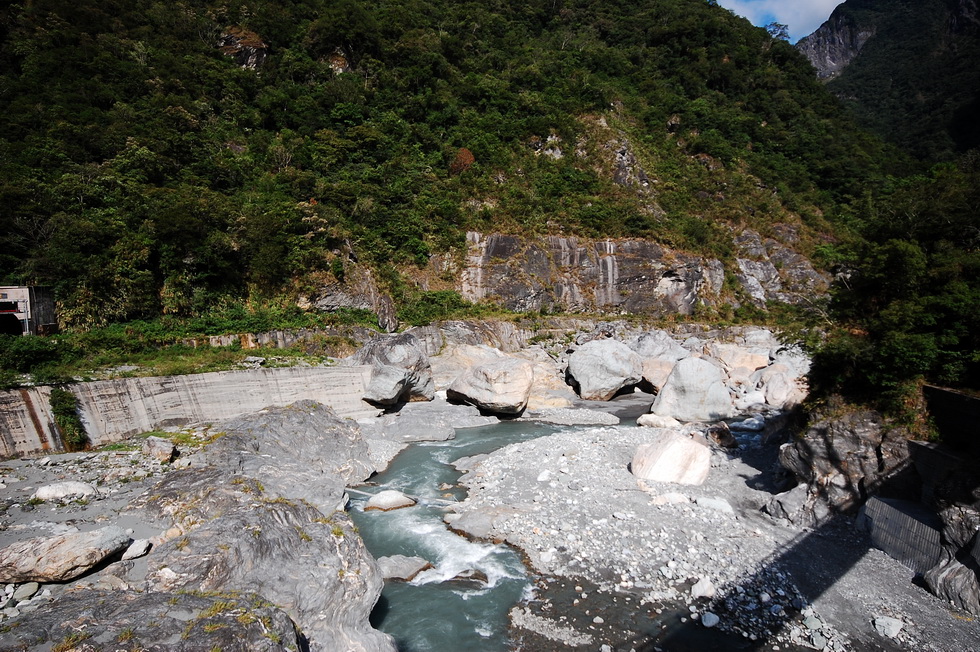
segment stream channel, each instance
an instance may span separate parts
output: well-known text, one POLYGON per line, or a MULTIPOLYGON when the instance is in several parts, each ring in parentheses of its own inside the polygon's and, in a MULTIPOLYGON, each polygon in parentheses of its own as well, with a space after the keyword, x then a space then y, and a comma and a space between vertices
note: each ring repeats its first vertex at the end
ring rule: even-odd
POLYGON ((451 532, 443 522, 447 502, 464 500, 466 490, 456 485, 461 474, 451 464, 460 458, 487 453, 507 445, 549 435, 565 428, 529 422, 502 422, 496 425, 457 429, 455 440, 412 444, 399 454, 385 471, 372 477, 371 484, 357 487, 358 492, 376 493, 384 489, 395 489, 421 500, 415 507, 389 511, 362 511, 369 497, 352 491, 349 512, 369 550, 376 558, 398 554, 422 557, 435 567, 422 572, 411 582, 387 582, 372 617, 372 625, 395 638, 400 652, 457 652, 461 650, 508 651, 508 612, 519 600, 530 596, 533 579, 516 551, 504 545, 474 542, 451 532), (470 572, 479 579, 453 579, 470 572), (453 485, 440 491, 439 486, 453 485))

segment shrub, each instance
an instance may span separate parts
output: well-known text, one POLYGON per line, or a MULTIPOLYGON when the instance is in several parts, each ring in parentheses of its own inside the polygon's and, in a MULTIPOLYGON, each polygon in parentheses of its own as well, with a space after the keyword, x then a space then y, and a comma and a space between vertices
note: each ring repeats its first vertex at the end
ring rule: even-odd
POLYGON ((78 404, 77 399, 72 392, 56 386, 51 392, 49 400, 52 412, 66 449, 70 451, 76 451, 84 449, 89 443, 84 427, 78 414, 78 404))

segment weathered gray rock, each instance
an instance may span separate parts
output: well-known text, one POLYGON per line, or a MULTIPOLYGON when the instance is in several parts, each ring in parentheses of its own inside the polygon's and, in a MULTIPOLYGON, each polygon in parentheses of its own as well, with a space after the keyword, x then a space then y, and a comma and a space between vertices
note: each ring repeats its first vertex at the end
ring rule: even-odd
POLYGON ((147 554, 151 547, 151 542, 147 539, 139 539, 132 542, 122 556, 121 560, 125 561, 141 557, 147 554))
POLYGON ((152 436, 145 438, 142 448, 142 453, 163 463, 168 463, 172 462, 177 452, 174 444, 170 441, 161 437, 152 436))
POLYGON ((226 652, 282 652, 304 648, 293 622, 285 612, 257 596, 224 594, 212 596, 195 595, 188 593, 142 593, 126 590, 83 590, 62 593, 48 608, 36 610, 6 621, 0 631, 0 649, 34 652, 63 649, 66 641, 78 641, 70 650, 145 650, 190 652, 194 650, 222 650, 226 652))
POLYGON ((226 434, 218 438, 199 455, 203 464, 245 474, 260 481, 279 496, 290 499, 304 499, 328 514, 343 504, 345 487, 367 479, 375 470, 361 433, 353 422, 339 418, 330 408, 312 401, 301 401, 283 408, 269 408, 222 424, 220 430, 226 434))
POLYGON ((763 393, 767 404, 777 409, 784 410, 799 404, 806 398, 807 388, 805 379, 797 376, 790 367, 781 363, 775 363, 753 374, 752 379, 755 386, 763 393))
POLYGON ((653 414, 672 417, 681 421, 715 421, 732 416, 733 412, 732 398, 726 385, 724 373, 721 368, 704 359, 691 357, 678 361, 662 389, 658 394, 651 410, 653 414))
POLYGON ((957 607, 975 615, 980 615, 980 581, 977 570, 955 559, 950 559, 925 572, 924 579, 931 592, 940 598, 951 603, 957 607))
POLYGON ((273 487, 279 476, 270 476, 262 482, 221 469, 191 469, 173 471, 133 507, 143 509, 146 515, 177 532, 147 557, 146 589, 153 591, 227 592, 232 591, 254 592, 285 610, 310 640, 312 650, 380 650, 395 652, 390 638, 372 629, 367 619, 383 588, 380 573, 344 511, 323 513, 304 501, 283 496, 282 486, 273 487))
POLYGON ((637 384, 642 378, 642 361, 638 355, 623 343, 612 339, 588 341, 573 352, 569 357, 567 373, 577 386, 579 394, 585 400, 609 400, 619 391, 637 384))
POLYGON ((17 587, 14 591, 11 597, 15 602, 19 602, 30 599, 37 593, 40 588, 40 584, 37 582, 28 582, 17 587))
POLYGON ((533 379, 533 367, 528 361, 512 358, 505 358, 470 369, 456 379, 447 391, 448 397, 452 400, 468 403, 490 412, 502 414, 518 414, 525 409, 530 395, 533 379))
POLYGON ((631 465, 631 471, 639 480, 699 485, 705 481, 710 470, 711 453, 708 447, 690 437, 671 430, 664 429, 658 432, 655 441, 639 446, 634 455, 631 465))
POLYGON ((88 483, 76 481, 65 481, 39 487, 31 497, 38 500, 58 500, 97 497, 99 493, 98 489, 94 486, 88 483))
POLYGON ((41 537, 14 543, 0 551, 0 583, 15 583, 35 581, 44 583, 65 581, 75 578, 110 556, 126 549, 130 545, 131 538, 118 527, 110 526, 98 530, 66 534, 47 538, 41 537))
POLYGON ((405 581, 410 581, 423 571, 434 567, 429 561, 419 557, 412 557, 401 555, 394 555, 392 556, 380 557, 377 561, 384 579, 389 580, 391 579, 405 581))
POLYGON ((398 412, 379 417, 373 424, 361 426, 365 437, 381 438, 402 442, 443 441, 455 438, 455 429, 490 425, 499 421, 494 417, 481 415, 478 408, 471 405, 453 404, 441 399, 437 399, 430 402, 405 404, 398 412))
POLYGON ((901 620, 887 616, 879 615, 874 617, 873 624, 876 631, 883 636, 890 638, 896 638, 902 630, 904 624, 901 620))
POLYGON ((393 405, 410 400, 432 400, 435 390, 430 362, 418 339, 410 333, 380 336, 366 343, 350 360, 353 365, 373 365, 372 377, 364 393, 364 400, 381 405, 393 405))
POLYGON ((552 408, 526 412, 520 420, 533 421, 557 425, 616 425, 620 423, 620 418, 607 412, 583 408, 552 408))
POLYGON ((413 506, 417 504, 416 500, 397 490, 383 490, 370 498, 365 505, 364 510, 367 511, 372 510, 389 511, 413 506))
POLYGON ((817 412, 811 420, 811 425, 802 437, 797 437, 780 449, 780 463, 789 470, 832 510, 843 511, 858 507, 886 479, 909 464, 909 437, 903 429, 885 427, 881 415, 869 410, 857 410, 846 412, 817 412))

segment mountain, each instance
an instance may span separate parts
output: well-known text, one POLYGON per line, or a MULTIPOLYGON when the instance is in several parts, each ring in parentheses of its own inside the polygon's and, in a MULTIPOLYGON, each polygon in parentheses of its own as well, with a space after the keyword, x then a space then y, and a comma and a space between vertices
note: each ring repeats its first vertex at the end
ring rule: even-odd
POLYGON ((843 208, 892 163, 879 141, 858 130, 794 48, 710 2, 699 0, 544 0, 469 2, 442 0, 185 0, 174 4, 151 0, 35 0, 0 8, 0 274, 7 283, 41 283, 55 288, 62 325, 77 329, 166 315, 189 317, 244 301, 319 301, 330 288, 358 283, 403 304, 419 291, 460 291, 459 263, 466 255, 466 232, 603 239, 642 238, 678 253, 721 261, 721 304, 744 305, 752 299, 738 288, 737 239, 747 229, 796 255, 816 257, 833 244, 843 208))
POLYGON ((860 123, 925 161, 948 160, 965 151, 980 146, 980 14, 976 0, 848 0, 837 7, 826 22, 812 34, 800 40, 797 47, 811 62, 829 89, 851 109, 860 123))

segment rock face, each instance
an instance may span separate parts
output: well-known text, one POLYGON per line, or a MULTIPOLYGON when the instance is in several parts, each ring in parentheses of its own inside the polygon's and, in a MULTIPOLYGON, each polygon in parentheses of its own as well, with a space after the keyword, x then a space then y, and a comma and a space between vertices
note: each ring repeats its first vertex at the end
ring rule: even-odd
POLYGON ((146 589, 157 592, 254 592, 283 609, 299 625, 314 650, 360 649, 394 651, 391 640, 368 625, 368 616, 383 587, 379 571, 344 512, 324 513, 308 504, 282 497, 282 488, 219 468, 176 470, 152 490, 145 500, 145 509, 164 526, 171 522, 174 535, 147 557, 146 589))
POLYGON ((835 10, 827 21, 820 26, 815 32, 803 38, 797 43, 796 48, 807 57, 816 70, 819 78, 823 80, 829 80, 839 75, 846 66, 858 55, 865 44, 875 33, 874 26, 859 26, 852 16, 841 10, 835 10))
POLYGON ((910 464, 907 434, 903 430, 886 428, 879 414, 868 410, 857 410, 838 415, 815 415, 807 432, 783 447, 780 453, 780 463, 796 475, 823 504, 834 511, 846 511, 858 506, 890 477, 910 464))
POLYGON ((238 26, 232 26, 219 36, 219 49, 225 55, 233 58, 239 66, 245 69, 255 70, 262 66, 267 56, 268 47, 257 33, 238 26))
POLYGON ((676 364, 653 405, 651 413, 665 417, 670 417, 683 421, 712 421, 729 417, 733 414, 732 397, 727 388, 723 371, 720 367, 704 359, 691 357, 683 359, 676 364))
MULTIPOLYGON (((554 236, 532 240, 510 235, 467 233, 468 255, 460 286, 462 297, 475 302, 493 296, 509 309, 521 312, 556 308, 568 312, 606 312, 644 314, 655 316, 674 314, 691 315, 697 305, 717 306, 721 304, 725 267, 719 260, 701 258, 669 250, 652 241, 636 239, 593 241, 589 239, 554 236)), ((752 264, 741 270, 740 279, 754 300, 764 303, 768 300, 798 302, 828 288, 829 280, 813 270, 808 261, 789 247, 774 240, 766 240, 760 252, 742 254, 740 258, 752 264)))
MULTIPOLYGON (((736 276, 755 305, 763 309, 768 301, 796 304, 803 303, 827 292, 830 284, 830 278, 816 271, 807 259, 785 245, 771 238, 764 239, 754 231, 747 229, 734 239, 740 256, 736 259, 738 269, 736 276)), ((791 240, 794 235, 788 234, 791 240)))
POLYGON ((303 499, 328 514, 343 506, 345 486, 367 479, 375 470, 360 432, 352 422, 339 418, 329 407, 310 401, 301 401, 283 408, 271 408, 224 423, 221 428, 226 434, 218 438, 199 455, 206 465, 248 475, 267 487, 267 492, 288 499, 303 499))
POLYGON ((447 394, 450 399, 472 404, 490 412, 502 414, 518 414, 524 410, 529 398, 534 374, 532 366, 528 361, 511 358, 504 358, 471 369, 458 377, 448 389, 447 394))
POLYGON ((13 544, 0 551, 0 583, 14 583, 34 581, 41 582, 60 582, 75 578, 113 554, 126 550, 132 539, 118 527, 111 526, 89 532, 68 534, 47 538, 35 538, 13 544))
POLYGON ((624 344, 613 339, 588 341, 569 356, 567 373, 577 386, 579 394, 583 399, 605 401, 611 399, 618 391, 641 382, 643 370, 641 358, 636 353, 624 344))
POLYGON ((351 359, 352 365, 372 365, 372 377, 365 390, 364 399, 372 403, 388 406, 411 400, 432 400, 434 393, 434 384, 430 362, 419 341, 414 335, 407 333, 379 337, 365 344, 351 359))
POLYGON ((133 591, 82 590, 65 593, 53 602, 48 609, 33 611, 6 622, 0 637, 0 649, 9 650, 66 650, 124 649, 129 650, 222 650, 226 652, 284 652, 303 648, 303 643, 288 614, 254 595, 226 595, 205 596, 186 593, 140 593, 133 591), (64 647, 66 641, 77 641, 76 646, 64 647))
POLYGON ((664 429, 656 433, 656 441, 638 446, 631 464, 631 471, 640 480, 696 485, 702 484, 708 476, 711 456, 709 448, 690 437, 671 430, 664 429))
POLYGON ((703 259, 668 250, 649 240, 592 241, 584 239, 553 236, 537 240, 525 240, 516 236, 496 234, 486 235, 472 232, 467 235, 469 251, 460 289, 464 298, 475 302, 491 296, 498 297, 507 308, 518 311, 545 310, 555 308, 567 311, 627 312, 657 315, 674 314, 691 314, 698 302, 715 303, 723 285, 724 271, 721 261, 703 259))

